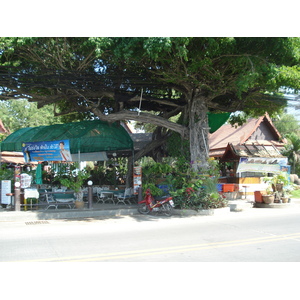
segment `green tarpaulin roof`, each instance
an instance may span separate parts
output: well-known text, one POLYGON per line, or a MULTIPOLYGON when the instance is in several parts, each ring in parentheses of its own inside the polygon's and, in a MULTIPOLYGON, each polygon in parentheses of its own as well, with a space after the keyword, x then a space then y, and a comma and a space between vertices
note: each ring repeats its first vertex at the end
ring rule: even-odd
POLYGON ((59 124, 48 126, 31 127, 18 130, 7 137, 1 144, 1 151, 22 151, 22 143, 27 142, 55 141, 62 140, 69 140, 70 146, 70 151, 72 154, 81 153, 85 153, 107 151, 112 151, 129 149, 133 149, 133 142, 130 136, 124 128, 117 123, 110 123, 98 120, 90 121, 75 122, 63 124, 59 124))
POLYGON ((212 133, 219 129, 229 118, 231 113, 210 113, 209 111, 208 116, 208 121, 210 129, 210 131, 208 132, 212 133))

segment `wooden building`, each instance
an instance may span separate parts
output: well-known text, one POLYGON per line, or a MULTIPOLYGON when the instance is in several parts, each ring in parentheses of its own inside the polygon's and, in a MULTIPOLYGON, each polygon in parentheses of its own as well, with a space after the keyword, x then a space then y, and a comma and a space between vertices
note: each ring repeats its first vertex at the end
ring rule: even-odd
POLYGON ((234 189, 241 192, 246 186, 251 193, 256 190, 262 190, 266 187, 261 186, 261 177, 287 169, 287 158, 282 155, 280 150, 284 148, 286 142, 275 127, 267 113, 257 119, 250 119, 244 125, 235 127, 229 124, 224 125, 215 132, 209 136, 209 148, 210 146, 209 156, 220 160, 222 167, 222 172, 219 182, 225 184, 234 184, 234 189))

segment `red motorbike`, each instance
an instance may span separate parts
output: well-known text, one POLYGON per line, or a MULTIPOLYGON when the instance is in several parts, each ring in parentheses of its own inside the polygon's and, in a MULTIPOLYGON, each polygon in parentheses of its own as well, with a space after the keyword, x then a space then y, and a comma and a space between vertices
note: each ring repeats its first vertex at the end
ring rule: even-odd
POLYGON ((173 212, 174 203, 171 196, 167 196, 161 197, 158 199, 154 199, 153 195, 151 193, 150 189, 147 189, 145 193, 146 194, 144 199, 138 202, 138 211, 142 214, 148 214, 153 211, 154 212, 160 212, 166 215, 167 216, 171 216, 173 212))

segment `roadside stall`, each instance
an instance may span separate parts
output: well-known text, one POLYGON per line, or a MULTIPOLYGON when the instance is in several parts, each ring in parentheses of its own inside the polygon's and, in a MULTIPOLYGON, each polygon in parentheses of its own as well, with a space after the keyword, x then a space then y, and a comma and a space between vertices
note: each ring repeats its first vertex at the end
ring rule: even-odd
POLYGON ((277 173, 284 172, 289 173, 290 167, 288 163, 287 157, 283 156, 277 148, 270 141, 251 141, 239 144, 234 145, 231 143, 228 144, 224 154, 220 160, 227 169, 228 165, 231 171, 221 175, 219 182, 223 186, 223 191, 235 193, 237 197, 242 195, 246 198, 247 194, 253 195, 257 191, 264 191, 267 186, 262 180, 263 177, 268 176, 272 176, 277 173))
MULTIPOLYGON (((38 163, 47 162, 58 165, 73 162, 98 161, 107 160, 108 152, 118 153, 118 151, 126 150, 133 151, 133 142, 130 136, 124 128, 119 123, 110 123, 97 120, 89 121, 76 122, 46 126, 23 128, 9 135, 1 144, 1 151, 6 151, 23 152, 24 156, 26 162, 36 162, 38 163)), ((36 168, 39 173, 40 168, 36 168)))

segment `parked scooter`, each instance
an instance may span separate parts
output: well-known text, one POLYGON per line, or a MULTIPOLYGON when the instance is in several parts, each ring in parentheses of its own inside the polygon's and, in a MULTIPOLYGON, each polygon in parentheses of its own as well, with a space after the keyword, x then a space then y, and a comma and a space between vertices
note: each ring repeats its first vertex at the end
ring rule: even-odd
POLYGON ((154 212, 160 212, 166 215, 167 216, 171 216, 173 212, 174 203, 171 196, 167 196, 161 197, 158 199, 154 199, 153 195, 151 193, 150 189, 147 189, 145 193, 146 194, 144 199, 138 202, 138 211, 142 214, 148 214, 153 211, 154 212))

